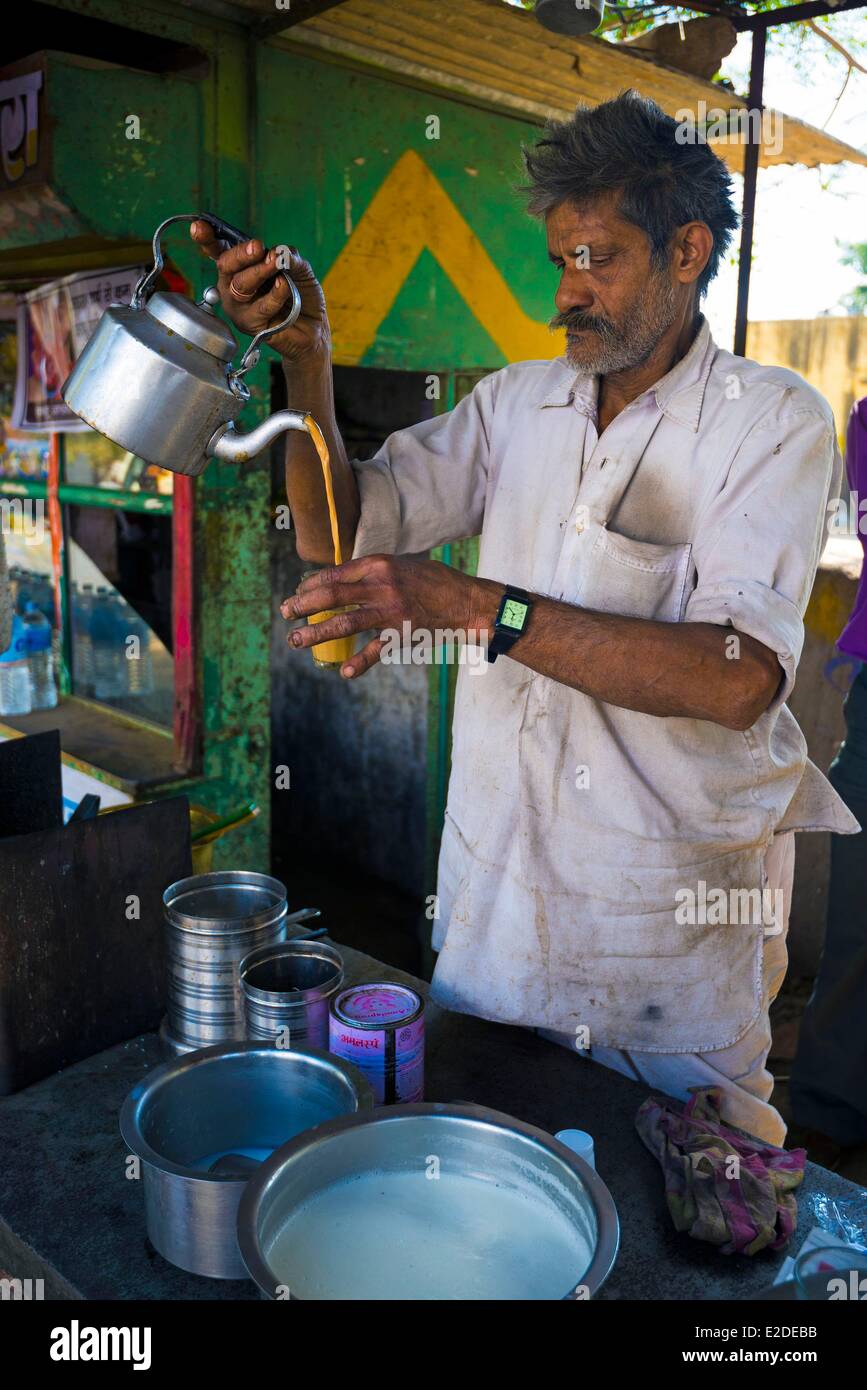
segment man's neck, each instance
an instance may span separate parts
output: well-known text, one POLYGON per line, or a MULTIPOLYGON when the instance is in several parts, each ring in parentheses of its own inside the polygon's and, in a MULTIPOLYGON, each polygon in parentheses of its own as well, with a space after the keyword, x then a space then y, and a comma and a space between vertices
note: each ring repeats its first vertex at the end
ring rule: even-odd
POLYGON ((695 339, 700 320, 700 312, 692 306, 682 317, 678 317, 662 336, 648 359, 639 366, 600 377, 598 399, 597 426, 599 435, 627 405, 660 380, 684 357, 695 339))

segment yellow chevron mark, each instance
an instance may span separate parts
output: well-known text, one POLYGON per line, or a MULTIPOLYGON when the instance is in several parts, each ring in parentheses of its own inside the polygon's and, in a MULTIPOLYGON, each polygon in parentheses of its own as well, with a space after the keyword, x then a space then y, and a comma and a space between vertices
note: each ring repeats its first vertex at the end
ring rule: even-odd
POLYGON ((553 358, 564 351, 564 334, 554 333, 525 313, 475 233, 420 156, 411 150, 402 155, 383 182, 323 282, 335 339, 335 360, 344 365, 357 364, 367 352, 423 249, 430 251, 474 315, 509 361, 553 358))

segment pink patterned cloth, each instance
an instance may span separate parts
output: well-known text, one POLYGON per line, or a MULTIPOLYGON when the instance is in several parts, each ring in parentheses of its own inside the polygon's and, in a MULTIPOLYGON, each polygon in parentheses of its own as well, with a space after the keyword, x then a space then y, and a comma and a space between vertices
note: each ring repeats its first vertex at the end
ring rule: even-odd
POLYGON ((798 1216, 794 1191, 803 1180, 806 1155, 804 1148, 785 1151, 728 1128, 720 1122, 720 1088, 697 1089, 682 1110, 651 1097, 641 1105, 635 1121, 640 1138, 662 1166, 668 1207, 676 1229, 717 1246, 725 1254, 739 1253, 752 1255, 765 1248, 781 1249, 795 1231, 798 1216))

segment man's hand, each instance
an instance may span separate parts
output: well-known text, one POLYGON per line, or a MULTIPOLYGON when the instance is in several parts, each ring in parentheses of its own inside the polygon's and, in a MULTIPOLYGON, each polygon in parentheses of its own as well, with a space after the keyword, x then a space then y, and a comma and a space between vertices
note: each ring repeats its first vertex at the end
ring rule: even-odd
POLYGON ((249 337, 283 320, 289 311, 290 291, 281 269, 293 280, 301 295, 301 313, 293 326, 266 341, 283 357, 286 364, 301 364, 313 359, 329 360, 331 341, 323 291, 311 267, 295 248, 289 246, 284 265, 278 267, 276 250, 268 250, 258 238, 224 251, 212 226, 203 220, 191 223, 190 235, 204 253, 216 262, 222 308, 233 324, 249 337))
POLYGON ((304 648, 371 629, 380 634, 341 667, 341 675, 350 679, 362 674, 378 662, 385 640, 383 632, 393 631, 402 638, 403 624, 408 622, 412 633, 426 632, 432 635, 439 629, 459 632, 469 641, 482 641, 492 630, 503 586, 492 581, 475 578, 438 562, 379 555, 349 561, 341 566, 328 568, 303 581, 295 595, 281 603, 281 613, 288 621, 351 605, 354 609, 314 625, 299 626, 287 639, 293 647, 304 648))

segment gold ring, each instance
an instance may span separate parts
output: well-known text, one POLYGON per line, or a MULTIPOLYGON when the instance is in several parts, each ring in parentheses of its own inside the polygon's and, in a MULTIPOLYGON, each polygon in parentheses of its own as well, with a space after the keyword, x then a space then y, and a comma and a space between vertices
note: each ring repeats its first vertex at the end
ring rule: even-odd
POLYGON ((248 302, 255 298, 256 291, 247 294, 240 291, 235 287, 234 279, 230 281, 229 288, 230 292, 235 299, 242 302, 248 302))

